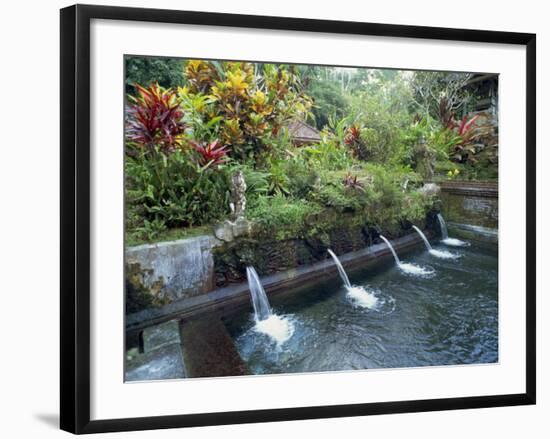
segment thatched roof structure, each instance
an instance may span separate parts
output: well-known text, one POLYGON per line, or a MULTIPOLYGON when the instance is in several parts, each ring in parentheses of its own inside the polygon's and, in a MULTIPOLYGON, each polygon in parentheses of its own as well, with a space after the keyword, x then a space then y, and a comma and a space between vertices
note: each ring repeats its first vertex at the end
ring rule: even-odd
POLYGON ((288 123, 287 127, 291 140, 295 145, 300 146, 305 144, 316 143, 321 141, 320 132, 315 128, 304 122, 300 120, 294 120, 288 123))

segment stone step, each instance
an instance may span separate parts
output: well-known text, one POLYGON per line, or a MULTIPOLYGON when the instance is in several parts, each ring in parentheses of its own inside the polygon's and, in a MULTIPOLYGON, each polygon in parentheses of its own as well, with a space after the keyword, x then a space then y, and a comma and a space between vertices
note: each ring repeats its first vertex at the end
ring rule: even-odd
POLYGON ((139 353, 137 349, 133 349, 127 352, 127 357, 125 365, 125 381, 146 381, 157 380, 178 379, 186 377, 186 373, 183 358, 179 327, 179 323, 176 319, 144 329, 141 336, 143 343, 143 352, 139 353))
POLYGON ((219 317, 212 317, 181 322, 181 335, 184 360, 188 377, 213 377, 245 375, 249 374, 248 368, 241 358, 228 331, 219 317))
POLYGON ((126 361, 125 368, 125 381, 145 381, 158 380, 179 379, 187 377, 186 376, 180 343, 171 343, 163 346, 157 349, 137 355, 126 361))

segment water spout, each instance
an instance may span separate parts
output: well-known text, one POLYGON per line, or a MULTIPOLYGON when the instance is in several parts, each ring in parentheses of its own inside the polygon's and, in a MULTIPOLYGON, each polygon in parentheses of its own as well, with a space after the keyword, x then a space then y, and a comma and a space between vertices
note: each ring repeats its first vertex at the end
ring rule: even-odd
POLYGON ((246 271, 250 292, 255 315, 255 319, 257 322, 268 319, 272 314, 265 291, 260 281, 257 273, 253 267, 247 267, 246 271))
POLYGON ((448 238, 448 232, 446 224, 441 214, 439 213, 438 212, 437 216, 440 226, 440 228, 443 241, 444 240, 448 238))
POLYGON ((339 259, 332 250, 328 249, 328 252, 333 259, 338 270, 340 276, 347 290, 347 296, 353 303, 364 308, 376 309, 378 305, 378 298, 373 293, 368 291, 361 286, 352 286, 352 285, 339 259))
POLYGON ((338 269, 341 278, 344 283, 344 284, 348 289, 352 287, 352 286, 346 273, 341 263, 337 257, 332 250, 328 249, 328 253, 330 254, 334 261, 338 269))
POLYGON ((449 246, 459 247, 463 247, 471 245, 469 243, 455 238, 450 238, 448 235, 448 230, 445 222, 441 214, 438 214, 437 216, 440 226, 442 238, 441 242, 449 246))
POLYGON ((425 244, 427 249, 431 255, 443 259, 456 259, 460 257, 459 254, 452 253, 448 251, 442 250, 433 249, 424 233, 417 227, 414 225, 412 226, 415 230, 422 238, 425 244))
POLYGON ((381 234, 380 237, 387 245, 391 251, 393 255, 395 261, 398 266, 402 263, 401 262, 394 249, 390 242, 383 236, 381 234))
POLYGON ((420 235, 424 242, 428 251, 432 250, 432 246, 430 244, 428 240, 424 234, 417 226, 413 225, 414 230, 420 235))
POLYGON ((254 312, 255 324, 254 329, 255 331, 269 336, 276 344, 279 347, 293 335, 294 331, 294 324, 290 316, 280 316, 272 312, 267 296, 256 271, 253 267, 247 267, 246 271, 254 312))
POLYGON ((428 277, 434 274, 435 272, 434 268, 421 266, 411 263, 401 262, 394 249, 390 242, 383 236, 379 235, 381 239, 385 242, 391 251, 397 266, 400 270, 407 274, 423 277, 428 277))

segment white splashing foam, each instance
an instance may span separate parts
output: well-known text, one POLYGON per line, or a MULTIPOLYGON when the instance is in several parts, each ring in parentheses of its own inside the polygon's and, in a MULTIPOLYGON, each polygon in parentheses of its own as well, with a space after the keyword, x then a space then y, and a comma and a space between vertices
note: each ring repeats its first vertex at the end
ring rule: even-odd
POLYGON ((470 243, 454 238, 446 238, 440 241, 442 242, 442 243, 449 246, 459 247, 463 247, 471 245, 470 244, 470 243))
POLYGON ((432 255, 438 258, 445 259, 457 259, 462 256, 461 255, 456 253, 454 253, 444 250, 431 249, 429 252, 432 255))
POLYGON ((428 277, 434 274, 435 272, 434 268, 421 266, 411 263, 404 263, 402 262, 397 265, 404 272, 416 276, 424 277, 428 277))
POLYGON ((292 337, 295 329, 293 321, 287 316, 280 316, 276 314, 271 314, 267 319, 256 321, 254 328, 255 331, 269 336, 275 341, 278 346, 280 346, 292 337))
POLYGON ((354 286, 347 288, 347 296, 351 299, 353 303, 365 308, 372 309, 376 308, 378 304, 378 299, 373 293, 368 291, 362 287, 354 286))

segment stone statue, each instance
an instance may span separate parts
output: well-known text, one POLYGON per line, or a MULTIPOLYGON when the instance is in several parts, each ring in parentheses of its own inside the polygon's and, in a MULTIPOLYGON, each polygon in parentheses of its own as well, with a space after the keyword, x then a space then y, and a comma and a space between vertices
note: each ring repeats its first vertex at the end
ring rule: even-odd
POLYGON ((226 242, 230 242, 240 236, 251 233, 251 223, 245 218, 246 198, 246 183, 242 171, 238 171, 231 176, 231 199, 230 203, 231 219, 227 219, 220 223, 214 227, 214 234, 217 239, 226 242))
POLYGON ((238 171, 232 175, 231 198, 230 207, 232 216, 235 220, 240 218, 244 218, 245 214, 246 202, 246 183, 242 171, 238 171))
POLYGON ((435 162, 435 154, 431 149, 426 143, 424 137, 421 137, 418 144, 416 146, 414 151, 415 155, 416 167, 417 172, 421 174, 424 179, 429 181, 433 179, 434 174, 435 162))

